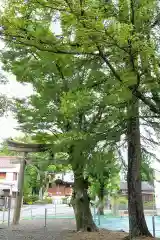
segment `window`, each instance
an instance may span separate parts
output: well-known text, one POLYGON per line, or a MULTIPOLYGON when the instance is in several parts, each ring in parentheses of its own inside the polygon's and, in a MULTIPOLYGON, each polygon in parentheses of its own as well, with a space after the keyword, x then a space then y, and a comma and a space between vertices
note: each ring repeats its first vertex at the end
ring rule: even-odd
POLYGON ((5 179, 6 177, 6 172, 0 172, 0 179, 5 179))
POLYGON ((17 173, 13 173, 13 180, 16 181, 17 179, 17 173))

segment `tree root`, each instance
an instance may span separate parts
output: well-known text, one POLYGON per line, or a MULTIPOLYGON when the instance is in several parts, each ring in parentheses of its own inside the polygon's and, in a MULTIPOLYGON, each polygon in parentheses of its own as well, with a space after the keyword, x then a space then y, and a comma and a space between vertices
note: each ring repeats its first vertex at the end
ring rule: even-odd
MULTIPOLYGON (((132 237, 129 235, 127 236, 126 236, 122 239, 127 240, 135 240, 139 238, 148 238, 148 236, 142 235, 136 237, 132 237)), ((149 236, 149 238, 153 238, 154 240, 154 237, 153 236, 149 236)))
POLYGON ((122 239, 127 240, 131 240, 131 238, 128 234, 128 236, 126 236, 122 239))
POLYGON ((77 233, 84 232, 99 232, 99 228, 96 228, 92 229, 89 227, 85 228, 84 228, 77 231, 77 233))

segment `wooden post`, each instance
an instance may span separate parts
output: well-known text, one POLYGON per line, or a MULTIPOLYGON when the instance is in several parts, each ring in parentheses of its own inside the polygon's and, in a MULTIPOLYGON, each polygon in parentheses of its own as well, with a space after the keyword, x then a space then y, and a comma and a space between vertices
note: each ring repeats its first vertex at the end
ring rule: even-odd
POLYGON ((18 181, 18 191, 17 193, 15 206, 14 211, 13 220, 12 224, 15 225, 19 224, 20 216, 21 208, 22 204, 23 194, 24 178, 24 174, 26 162, 26 157, 27 153, 24 153, 24 156, 22 160, 21 159, 20 169, 18 181))
POLYGON ((10 220, 11 206, 11 197, 12 196, 8 197, 8 228, 10 225, 10 220))
POLYGON ((153 214, 152 218, 152 222, 153 230, 153 236, 155 239, 155 216, 153 214))
POLYGON ((44 227, 48 226, 47 225, 47 208, 45 208, 45 222, 44 227))

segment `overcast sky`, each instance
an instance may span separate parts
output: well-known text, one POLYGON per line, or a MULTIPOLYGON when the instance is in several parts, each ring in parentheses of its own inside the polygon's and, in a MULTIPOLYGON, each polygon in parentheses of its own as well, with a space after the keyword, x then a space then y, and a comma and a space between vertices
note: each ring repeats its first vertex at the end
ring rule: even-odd
MULTIPOLYGON (((9 82, 5 85, 0 85, 0 94, 6 94, 6 96, 10 98, 13 97, 23 98, 28 96, 32 94, 32 89, 31 85, 23 85, 19 83, 16 81, 14 76, 7 74, 6 75, 7 77, 9 82)), ((19 135, 20 133, 15 129, 18 125, 17 121, 13 118, 12 114, 11 113, 7 116, 1 117, 0 120, 0 139, 1 141, 9 137, 15 137, 19 135)))
MULTIPOLYGON (((0 85, 0 93, 4 94, 4 93, 9 97, 17 97, 19 98, 31 95, 32 93, 32 89, 31 85, 25 85, 25 86, 17 82, 15 77, 13 75, 6 73, 4 74, 6 75, 9 82, 9 83, 5 85, 0 85)), ((8 115, 10 116, 0 118, 0 141, 1 141, 6 138, 10 137, 14 137, 19 135, 20 133, 15 129, 18 125, 17 121, 13 118, 12 114, 8 115)), ((60 35, 61 34, 61 30, 59 22, 59 15, 57 14, 53 19, 51 25, 51 29, 56 35, 60 35)), ((4 45, 2 41, 0 41, 0 50, 4 48, 4 45)), ((0 0, 0 7, 3 1, 4 0, 0 0)))

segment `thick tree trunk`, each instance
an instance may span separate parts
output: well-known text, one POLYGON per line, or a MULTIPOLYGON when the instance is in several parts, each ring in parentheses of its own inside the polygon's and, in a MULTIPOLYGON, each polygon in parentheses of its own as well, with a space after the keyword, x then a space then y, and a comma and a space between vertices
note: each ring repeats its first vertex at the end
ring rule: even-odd
POLYGON ((138 100, 133 95, 132 99, 129 104, 128 109, 128 125, 127 129, 128 147, 128 174, 127 178, 128 184, 128 202, 129 220, 129 224, 130 234, 131 238, 144 235, 145 236, 151 236, 150 232, 149 231, 145 220, 143 206, 141 190, 141 151, 140 134, 139 113, 139 107, 138 100))
POLYGON ((97 228, 93 220, 90 208, 90 203, 87 191, 88 187, 88 184, 84 178, 82 173, 75 173, 74 175, 75 179, 74 182, 74 186, 72 200, 72 205, 74 210, 76 221, 77 231, 89 231, 89 232, 93 231, 97 231, 97 228))

